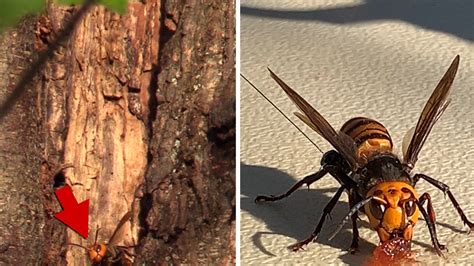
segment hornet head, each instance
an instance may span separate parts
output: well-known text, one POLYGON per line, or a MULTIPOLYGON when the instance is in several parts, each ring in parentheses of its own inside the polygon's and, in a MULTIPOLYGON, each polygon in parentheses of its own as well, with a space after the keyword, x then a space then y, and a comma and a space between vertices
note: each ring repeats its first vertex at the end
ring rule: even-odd
POLYGON ((405 182, 395 181, 391 182, 383 182, 376 185, 368 191, 367 196, 373 198, 364 207, 365 212, 369 218, 370 224, 377 232, 382 243, 397 237, 401 237, 407 241, 411 241, 413 233, 413 229, 419 217, 419 211, 416 203, 418 196, 414 188, 405 182))

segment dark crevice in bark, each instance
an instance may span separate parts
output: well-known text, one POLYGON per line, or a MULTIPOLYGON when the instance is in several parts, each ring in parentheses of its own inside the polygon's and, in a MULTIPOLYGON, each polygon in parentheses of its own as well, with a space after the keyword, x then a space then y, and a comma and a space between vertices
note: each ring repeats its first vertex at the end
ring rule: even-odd
POLYGON ((211 128, 208 133, 208 137, 209 141, 213 142, 215 145, 223 147, 230 146, 228 147, 235 145, 235 120, 232 120, 227 124, 216 127, 211 128))
MULTIPOLYGON (((149 113, 147 123, 149 130, 149 139, 150 141, 153 137, 154 132, 153 127, 153 122, 157 118, 158 106, 163 103, 163 99, 159 99, 159 96, 157 95, 158 89, 158 77, 163 71, 162 67, 168 59, 168 55, 164 52, 164 48, 167 47, 167 43, 172 39, 174 33, 164 26, 167 12, 166 7, 167 0, 161 0, 160 5, 160 36, 158 50, 158 65, 153 65, 152 72, 152 76, 150 82, 149 89, 149 93, 150 97, 148 105, 149 105, 149 113)), ((147 159, 149 163, 153 161, 152 160, 154 155, 150 148, 147 154, 147 159)), ((151 188, 146 187, 147 183, 145 181, 144 192, 150 191, 151 188)), ((148 176, 148 173, 145 175, 148 176)))
MULTIPOLYGON (((167 12, 166 8, 166 4, 167 0, 161 0, 160 7, 160 13, 161 11, 160 20, 160 34, 158 54, 158 64, 153 66, 152 73, 152 77, 150 82, 149 91, 150 99, 149 103, 150 111, 148 119, 150 128, 152 128, 151 123, 156 119, 157 111, 157 107, 159 103, 156 95, 158 87, 158 75, 163 71, 162 67, 162 62, 165 56, 163 52, 163 48, 166 47, 167 42, 173 37, 174 33, 164 26, 167 12)), ((150 131, 150 136, 152 133, 150 131)))
MULTIPOLYGON (((159 69, 158 65, 152 65, 152 74, 150 82, 148 87, 149 93, 150 98, 148 103, 149 109, 149 114, 147 119, 145 119, 145 123, 148 129, 148 140, 152 140, 153 131, 152 122, 156 119, 158 102, 156 94, 158 87, 158 79, 159 69)), ((149 149, 147 153, 147 166, 152 160, 153 156, 149 149)), ((159 45, 160 49, 159 50, 158 62, 160 62, 161 48, 161 42, 159 45)))
POLYGON ((53 189, 59 188, 60 187, 64 187, 62 186, 66 185, 66 178, 63 172, 61 171, 54 176, 53 180, 54 184, 53 185, 53 189))
POLYGON ((142 198, 140 200, 140 212, 138 217, 139 221, 140 229, 138 237, 138 239, 141 239, 145 237, 149 232, 150 231, 148 223, 146 220, 151 209, 151 208, 153 201, 153 194, 151 193, 144 193, 142 198))
MULTIPOLYGON (((149 114, 146 123, 148 130, 148 138, 151 142, 154 132, 153 123, 156 119, 158 111, 158 106, 163 103, 161 99, 158 99, 158 77, 163 70, 162 65, 166 65, 162 62, 168 60, 166 53, 164 53, 164 49, 175 33, 170 31, 164 25, 167 12, 166 5, 167 0, 161 0, 160 7, 160 36, 158 50, 158 64, 152 66, 152 74, 149 86, 149 114)), ((149 230, 149 226, 146 220, 148 214, 152 207, 153 201, 152 191, 154 188, 148 186, 147 178, 145 179, 145 183, 142 187, 144 196, 140 201, 140 205, 139 222, 140 226, 139 239, 141 239, 147 235, 149 230)), ((147 154, 147 165, 150 166, 155 155, 153 153, 153 149, 149 148, 147 154)), ((149 176, 148 169, 145 177, 149 176)))

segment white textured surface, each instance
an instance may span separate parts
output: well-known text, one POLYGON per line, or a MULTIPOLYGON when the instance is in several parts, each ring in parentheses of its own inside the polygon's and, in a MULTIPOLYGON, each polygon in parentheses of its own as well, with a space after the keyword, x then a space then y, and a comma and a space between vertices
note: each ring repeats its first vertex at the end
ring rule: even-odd
MULTIPOLYGON (((461 56, 460 66, 451 95, 452 103, 434 128, 421 153, 415 171, 427 174, 449 185, 468 217, 474 219, 474 0, 447 1, 443 0, 391 1, 372 0, 360 1, 342 0, 300 1, 284 0, 277 1, 241 0, 241 71, 296 122, 291 112, 297 110, 267 73, 266 66, 270 68, 321 112, 337 130, 350 117, 361 115, 377 119, 389 129, 397 149, 401 150, 401 142, 404 134, 415 125, 424 104, 456 54, 461 56)), ((256 194, 275 194, 283 192, 297 180, 319 168, 320 153, 246 83, 241 79, 241 257, 243 265, 278 264, 360 264, 375 247, 378 235, 369 229, 365 216, 360 223, 360 253, 356 255, 347 254, 352 234, 348 225, 331 241, 326 240, 347 211, 347 195, 343 196, 332 212, 333 220, 327 221, 317 242, 308 245, 305 251, 294 253, 288 250, 288 246, 307 237, 315 228, 324 207, 336 190, 338 184, 328 176, 306 189, 299 190, 287 199, 271 204, 253 204, 256 194)), ((448 199, 440 191, 421 180, 416 188, 420 192, 429 192, 432 196, 438 223, 437 228, 440 242, 448 246, 447 260, 440 259, 433 252, 428 230, 422 219, 415 228, 413 249, 420 252, 418 259, 424 263, 445 264, 474 264, 474 234, 469 235, 448 199)), ((330 145, 302 124, 297 122, 323 150, 328 150, 330 145)))

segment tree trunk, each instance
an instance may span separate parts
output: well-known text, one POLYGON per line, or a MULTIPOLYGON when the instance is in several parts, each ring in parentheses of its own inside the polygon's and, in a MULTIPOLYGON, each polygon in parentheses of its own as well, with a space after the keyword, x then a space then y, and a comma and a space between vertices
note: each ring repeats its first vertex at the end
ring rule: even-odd
MULTIPOLYGON (((129 2, 127 14, 120 16, 101 7, 93 7, 72 35, 40 73, 41 78, 28 93, 38 96, 27 98, 26 109, 18 112, 42 123, 35 129, 32 122, 24 121, 34 134, 31 140, 24 134, 17 143, 28 141, 23 147, 27 156, 34 156, 34 163, 30 163, 30 190, 41 186, 41 191, 36 192, 38 218, 33 224, 38 227, 37 244, 29 246, 38 263, 40 254, 45 264, 58 264, 85 265, 88 258, 83 249, 65 244, 74 243, 89 246, 94 242, 96 228, 100 227, 99 242, 107 242, 121 217, 130 210, 133 214, 131 223, 126 223, 120 244, 137 247, 131 250, 136 263, 157 264, 183 263, 230 264, 235 260, 235 88, 235 5, 218 1, 154 1, 129 2), (89 239, 85 240, 56 220, 53 215, 61 210, 54 195, 54 186, 64 181, 71 185, 78 202, 90 199, 89 218, 89 239), (36 110, 27 108, 36 105, 36 110)), ((73 12, 73 8, 50 6, 47 15, 39 18, 36 24, 36 49, 45 49, 73 12)), ((16 250, 13 246, 0 246, 0 255, 5 248, 10 255, 16 250)), ((13 169, 3 176, 11 176, 19 169, 13 169)), ((26 129, 21 127, 14 130, 21 132, 26 129)))
MULTIPOLYGON (((27 92, 3 121, 0 126, 0 265, 32 265, 41 259, 42 253, 42 244, 44 240, 41 232, 44 225, 44 218, 38 179, 39 167, 43 156, 41 119, 38 115, 36 94, 32 85, 27 92)), ((11 91, 23 70, 28 67, 33 50, 33 39, 31 33, 34 29, 34 19, 27 19, 15 29, 3 33, 0 37, 0 98, 2 102, 11 91)))
POLYGON ((197 1, 180 2, 182 3, 165 2, 162 11, 168 20, 172 19, 174 26, 167 26, 162 33, 160 48, 158 86, 155 94, 158 106, 151 115, 152 129, 152 133, 150 145, 150 163, 146 175, 146 180, 140 202, 141 209, 140 220, 143 249, 139 251, 138 261, 151 263, 163 261, 175 263, 224 264, 232 263, 234 250, 235 202, 235 123, 234 14, 235 6, 224 1, 208 1, 204 4, 197 1))

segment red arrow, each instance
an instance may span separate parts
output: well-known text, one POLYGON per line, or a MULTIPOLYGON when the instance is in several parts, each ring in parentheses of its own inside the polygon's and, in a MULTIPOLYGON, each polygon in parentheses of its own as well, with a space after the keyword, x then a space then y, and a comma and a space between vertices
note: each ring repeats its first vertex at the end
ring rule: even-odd
POLYGON ((79 204, 78 203, 74 195, 70 186, 67 185, 57 190, 56 189, 55 193, 63 209, 63 210, 55 215, 56 218, 81 235, 82 237, 87 239, 88 235, 88 220, 89 204, 89 200, 85 200, 79 204))

